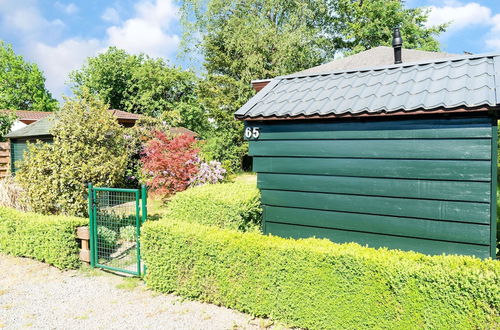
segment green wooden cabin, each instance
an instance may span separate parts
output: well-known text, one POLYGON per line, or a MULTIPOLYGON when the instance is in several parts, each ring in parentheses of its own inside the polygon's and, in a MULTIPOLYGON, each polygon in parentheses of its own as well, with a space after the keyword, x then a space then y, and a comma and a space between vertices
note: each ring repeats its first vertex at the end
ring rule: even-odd
POLYGON ((253 169, 257 174, 264 212, 263 230, 267 234, 298 238, 315 236, 341 243, 354 242, 364 245, 416 251, 428 254, 455 254, 472 255, 482 258, 495 257, 497 215, 496 202, 497 180, 497 112, 500 101, 500 55, 479 55, 430 60, 414 63, 336 72, 294 74, 273 79, 235 114, 237 118, 245 121, 245 136, 249 141, 249 152, 253 159, 253 169))
POLYGON ((15 174, 17 167, 16 162, 23 159, 24 152, 27 150, 28 143, 34 143, 37 141, 52 143, 54 137, 49 133, 49 129, 53 126, 50 115, 46 117, 15 131, 14 131, 4 136, 10 140, 10 153, 11 173, 15 174))

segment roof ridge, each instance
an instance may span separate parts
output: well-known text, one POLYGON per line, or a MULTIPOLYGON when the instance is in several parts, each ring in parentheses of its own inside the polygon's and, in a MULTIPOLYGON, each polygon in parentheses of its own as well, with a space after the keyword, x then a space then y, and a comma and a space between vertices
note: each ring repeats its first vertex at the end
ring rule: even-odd
POLYGON ((320 76, 324 76, 336 74, 347 73, 353 73, 374 71, 378 71, 403 68, 412 67, 429 64, 437 63, 454 62, 466 60, 471 60, 485 58, 494 58, 500 56, 500 52, 492 52, 494 53, 489 53, 470 55, 464 55, 452 57, 448 57, 432 59, 428 59, 420 61, 412 62, 406 62, 399 64, 394 64, 381 66, 367 67, 362 67, 358 68, 329 71, 327 72, 295 73, 288 75, 284 75, 273 78, 272 80, 282 80, 296 78, 300 78, 320 76))

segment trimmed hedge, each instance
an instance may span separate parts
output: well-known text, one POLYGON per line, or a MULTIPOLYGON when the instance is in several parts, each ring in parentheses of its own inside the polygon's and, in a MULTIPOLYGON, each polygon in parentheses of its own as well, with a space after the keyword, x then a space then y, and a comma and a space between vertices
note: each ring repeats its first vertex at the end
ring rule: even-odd
POLYGON ((326 240, 312 239, 295 240, 262 235, 257 233, 243 233, 190 223, 171 221, 147 222, 143 228, 141 240, 145 262, 148 268, 145 280, 149 287, 158 291, 178 294, 185 297, 222 305, 261 317, 270 317, 292 326, 314 329, 341 328, 454 328, 458 329, 493 328, 499 324, 500 290, 500 262, 492 260, 484 260, 462 256, 428 256, 416 253, 382 249, 376 250, 352 243, 339 245, 326 240))
POLYGON ((193 223, 197 223, 216 226, 222 228, 235 229, 243 231, 251 231, 260 229, 262 213, 260 205, 260 195, 255 183, 235 182, 237 183, 207 184, 202 186, 191 188, 185 191, 177 193, 171 200, 168 205, 167 213, 170 218, 193 223))
POLYGON ((75 234, 76 227, 88 224, 88 219, 64 216, 47 216, 34 213, 26 213, 4 207, 0 207, 0 251, 9 254, 33 258, 37 260, 51 264, 58 268, 63 269, 76 268, 80 265, 79 258, 79 249, 75 234))

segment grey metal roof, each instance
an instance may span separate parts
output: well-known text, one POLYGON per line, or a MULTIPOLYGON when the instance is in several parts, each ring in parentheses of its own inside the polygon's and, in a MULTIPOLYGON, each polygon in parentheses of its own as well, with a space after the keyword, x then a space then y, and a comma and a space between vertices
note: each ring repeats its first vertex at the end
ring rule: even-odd
POLYGON ((51 135, 49 131, 54 124, 53 116, 51 115, 46 117, 24 127, 12 132, 8 133, 5 137, 10 138, 20 138, 24 137, 43 136, 51 135))
MULTIPOLYGON (((365 67, 375 67, 392 65, 394 62, 394 49, 391 47, 383 46, 379 46, 353 55, 341 58, 338 58, 330 62, 317 66, 298 72, 300 74, 307 74, 331 72, 335 71, 353 69, 357 69, 365 67)), ((458 57, 461 55, 441 52, 434 52, 409 49, 402 49, 402 61, 408 63, 453 57, 458 57)))
POLYGON ((460 107, 494 106, 500 103, 500 77, 500 54, 495 54, 464 56, 371 68, 366 68, 324 73, 301 73, 275 78, 234 114, 239 118, 258 117, 274 117, 316 116, 369 113, 371 114, 418 110, 449 109, 460 107))

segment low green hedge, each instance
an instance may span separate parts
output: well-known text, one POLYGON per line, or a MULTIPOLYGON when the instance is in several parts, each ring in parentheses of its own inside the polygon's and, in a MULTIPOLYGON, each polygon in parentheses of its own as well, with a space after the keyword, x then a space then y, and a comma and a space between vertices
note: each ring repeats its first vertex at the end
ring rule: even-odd
POLYGON ((74 217, 62 216, 47 216, 34 213, 26 213, 4 207, 0 207, 0 252, 20 256, 33 258, 53 265, 61 269, 76 268, 79 264, 79 248, 76 239, 76 227, 89 224, 87 219, 74 217))
POLYGON ((222 305, 261 317, 270 317, 292 326, 314 329, 405 328, 443 328, 452 329, 493 328, 499 324, 500 290, 500 262, 492 260, 483 260, 461 256, 426 256, 418 253, 366 248, 353 243, 339 245, 326 240, 313 239, 295 240, 262 235, 257 233, 243 233, 173 220, 145 223, 141 240, 144 258, 148 269, 145 279, 148 287, 161 292, 172 292, 185 297, 222 305))
POLYGON ((167 214, 171 218, 193 223, 198 223, 208 225, 213 225, 222 228, 235 229, 243 231, 249 231, 260 229, 262 210, 260 206, 260 195, 255 183, 238 182, 234 183, 210 184, 192 188, 176 194, 171 200, 168 205, 167 214))

